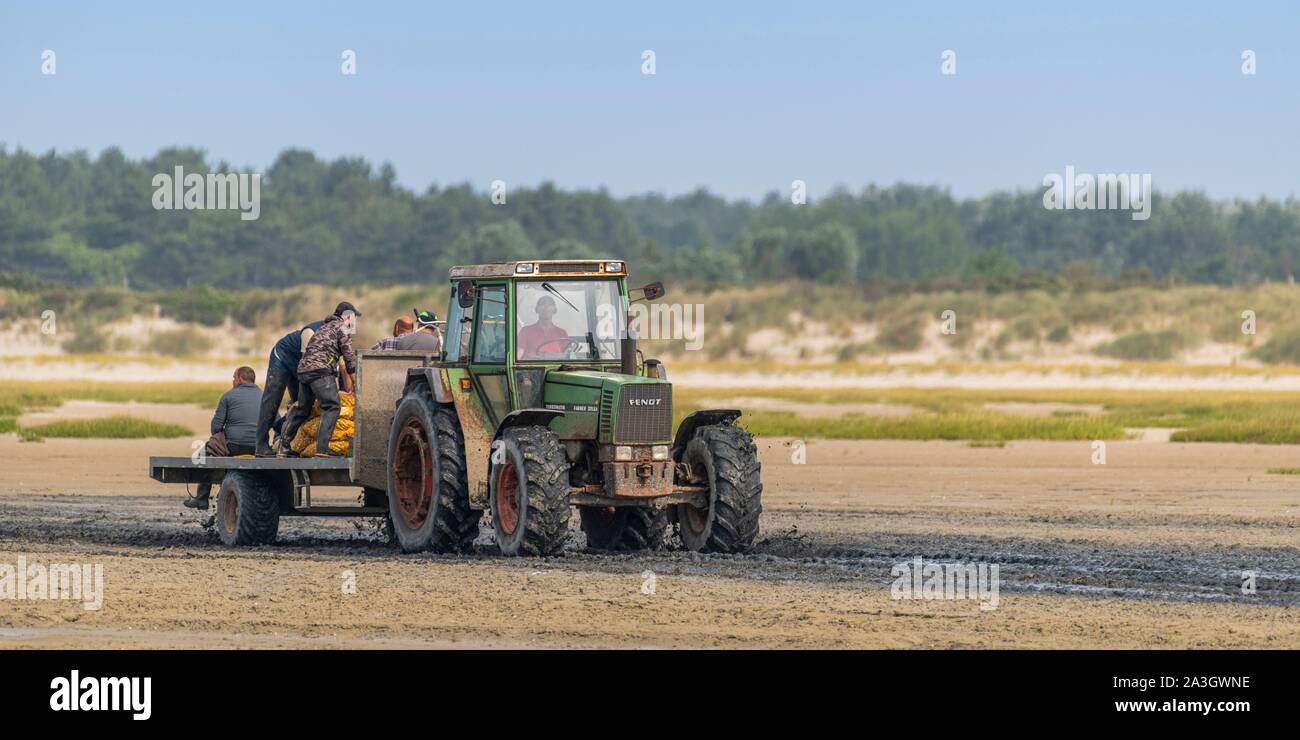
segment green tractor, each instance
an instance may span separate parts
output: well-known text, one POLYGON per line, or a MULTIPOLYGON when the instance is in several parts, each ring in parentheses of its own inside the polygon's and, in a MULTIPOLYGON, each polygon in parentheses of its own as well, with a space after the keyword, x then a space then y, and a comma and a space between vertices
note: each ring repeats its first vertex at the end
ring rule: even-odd
POLYGON ((661 283, 628 291, 625 263, 617 260, 511 261, 450 269, 451 290, 441 356, 411 357, 411 352, 362 352, 352 477, 367 487, 367 496, 386 494, 394 537, 403 551, 465 552, 472 546, 482 513, 489 510, 502 554, 540 556, 560 554, 568 533, 571 506, 577 506, 589 548, 609 550, 643 550, 661 547, 674 525, 686 549, 736 554, 751 547, 759 527, 762 486, 756 447, 750 435, 735 423, 741 411, 724 409, 695 411, 673 429, 672 387, 661 362, 643 358, 627 328, 633 303, 663 296, 661 283))

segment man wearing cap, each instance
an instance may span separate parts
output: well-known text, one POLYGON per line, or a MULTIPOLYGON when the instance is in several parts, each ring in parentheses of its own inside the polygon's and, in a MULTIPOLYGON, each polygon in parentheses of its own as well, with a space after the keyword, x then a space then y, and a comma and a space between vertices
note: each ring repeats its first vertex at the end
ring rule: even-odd
POLYGON ((314 403, 319 402, 321 409, 321 418, 317 433, 316 456, 340 456, 330 450, 329 444, 341 410, 336 366, 341 359, 349 375, 355 375, 357 367, 356 354, 351 342, 351 336, 355 329, 355 319, 361 315, 350 302, 338 303, 334 314, 325 318, 306 346, 296 370, 299 381, 298 401, 286 420, 280 439, 280 456, 292 456, 289 445, 302 423, 308 419, 314 403))
POLYGON ((299 399, 299 379, 297 375, 297 367, 304 351, 314 334, 325 322, 320 320, 308 324, 281 337, 273 347, 269 358, 268 369, 258 415, 256 435, 256 456, 261 457, 271 457, 275 455, 270 446, 269 433, 279 412, 280 406, 287 389, 291 405, 299 399))
POLYGON ((415 331, 400 337, 393 348, 401 350, 420 350, 432 353, 439 353, 441 349, 441 340, 438 334, 436 315, 428 311, 414 310, 414 321, 415 331))

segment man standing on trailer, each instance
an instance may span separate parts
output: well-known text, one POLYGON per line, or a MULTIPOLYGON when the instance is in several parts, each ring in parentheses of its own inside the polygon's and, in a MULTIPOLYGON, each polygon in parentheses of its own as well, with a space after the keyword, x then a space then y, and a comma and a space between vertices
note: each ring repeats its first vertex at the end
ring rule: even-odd
POLYGON ((334 313, 326 318, 311 338, 296 369, 299 382, 298 402, 289 414, 280 437, 279 456, 288 457, 293 455, 290 444, 302 423, 309 419, 314 402, 319 402, 321 410, 315 453, 317 457, 336 457, 341 456, 328 447, 341 410, 339 395, 337 365, 341 359, 349 375, 356 375, 357 359, 351 341, 351 336, 355 329, 355 319, 362 316, 349 301, 338 304, 334 313))
POLYGON ((275 457, 270 445, 269 433, 275 421, 286 390, 292 405, 299 399, 299 379, 297 375, 297 367, 304 351, 314 334, 325 322, 320 320, 308 324, 281 337, 274 346, 270 355, 267 374, 257 421, 256 453, 257 457, 275 457))

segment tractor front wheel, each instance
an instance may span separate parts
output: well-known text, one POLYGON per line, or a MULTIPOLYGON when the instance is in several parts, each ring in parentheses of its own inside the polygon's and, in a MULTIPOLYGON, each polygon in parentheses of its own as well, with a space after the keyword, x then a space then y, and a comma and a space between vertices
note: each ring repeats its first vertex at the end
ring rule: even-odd
POLYGON ((682 460, 690 465, 694 482, 707 482, 709 489, 708 506, 703 508, 687 504, 677 505, 675 513, 682 542, 688 550, 727 553, 746 552, 758 533, 762 488, 757 450, 749 433, 730 423, 700 427, 685 448, 682 460))
POLYGON ((494 451, 490 475, 490 496, 496 542, 504 555, 548 556, 561 554, 568 529, 569 509, 568 463, 557 435, 544 426, 509 427, 502 434, 494 451))

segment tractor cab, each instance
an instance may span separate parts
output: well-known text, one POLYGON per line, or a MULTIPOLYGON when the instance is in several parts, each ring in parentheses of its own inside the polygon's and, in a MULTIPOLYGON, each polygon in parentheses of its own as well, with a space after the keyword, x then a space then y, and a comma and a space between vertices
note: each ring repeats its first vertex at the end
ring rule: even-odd
POLYGON ((489 408, 493 432, 511 411, 544 407, 543 386, 547 371, 565 369, 619 374, 623 368, 628 302, 624 263, 620 261, 510 262, 452 268, 450 275, 452 283, 444 348, 444 362, 464 369, 489 408))

